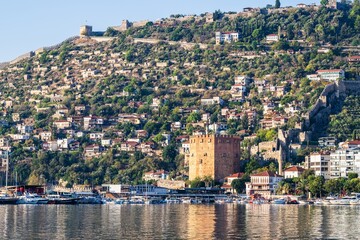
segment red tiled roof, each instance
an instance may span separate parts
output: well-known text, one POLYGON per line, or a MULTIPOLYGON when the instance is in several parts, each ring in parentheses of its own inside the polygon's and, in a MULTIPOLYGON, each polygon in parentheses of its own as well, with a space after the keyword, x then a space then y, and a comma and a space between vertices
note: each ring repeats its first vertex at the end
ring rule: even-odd
POLYGON ((284 170, 284 171, 289 172, 301 172, 305 171, 305 169, 301 167, 297 166, 294 166, 290 167, 284 170))
POLYGON ((360 140, 355 140, 351 141, 348 141, 347 144, 350 145, 360 145, 360 140))
POLYGON ((227 177, 228 178, 240 178, 245 174, 240 172, 239 173, 235 173, 227 177))
POLYGON ((343 70, 341 69, 330 69, 328 70, 318 70, 317 73, 332 72, 339 72, 343 70))
POLYGON ((251 177, 254 176, 260 176, 258 177, 262 176, 277 177, 282 177, 282 176, 270 171, 266 171, 264 172, 259 173, 255 174, 252 174, 251 177))

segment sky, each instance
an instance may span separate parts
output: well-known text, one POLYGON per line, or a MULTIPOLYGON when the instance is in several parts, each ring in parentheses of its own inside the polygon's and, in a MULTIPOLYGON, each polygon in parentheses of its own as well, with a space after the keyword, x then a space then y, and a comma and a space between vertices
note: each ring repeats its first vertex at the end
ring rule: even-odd
MULTIPOLYGON (((11 61, 20 55, 39 48, 53 45, 59 43, 65 39, 79 34, 79 27, 85 24, 93 26, 93 31, 104 31, 110 26, 116 26, 120 25, 122 20, 127 19, 131 21, 147 20, 154 21, 158 19, 168 17, 172 14, 199 14, 207 12, 214 12, 215 10, 240 12, 245 7, 264 7, 268 4, 274 4, 275 0, 271 1, 267 0, 256 1, 252 0, 154 0, 132 0, 128 1, 120 0, 59 0, 55 1, 43 0, 9 0, 0 2, 0 62, 11 61)), ((309 4, 314 3, 319 4, 319 0, 280 0, 282 6, 294 6, 299 3, 309 4)))

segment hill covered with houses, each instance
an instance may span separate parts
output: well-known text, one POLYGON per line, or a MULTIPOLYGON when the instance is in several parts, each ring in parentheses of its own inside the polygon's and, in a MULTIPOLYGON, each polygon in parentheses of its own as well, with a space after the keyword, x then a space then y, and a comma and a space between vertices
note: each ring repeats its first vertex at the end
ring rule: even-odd
MULTIPOLYGON (((0 152, 3 168, 6 164, 6 156, 10 151, 10 168, 19 175, 19 182, 38 183, 41 176, 49 182, 65 181, 69 184, 141 183, 144 172, 163 169, 167 171, 172 179, 186 180, 188 175, 187 159, 189 135, 210 133, 241 136, 243 149, 242 156, 244 170, 253 171, 251 159, 274 159, 286 162, 296 163, 301 161, 309 145, 316 145, 319 136, 326 136, 337 131, 335 121, 342 121, 334 117, 322 123, 316 120, 333 99, 330 95, 341 86, 341 81, 355 81, 359 74, 360 5, 355 1, 353 5, 319 6, 300 5, 289 8, 247 8, 240 12, 223 13, 218 11, 197 16, 176 15, 154 22, 130 23, 126 20, 120 27, 112 27, 103 33, 93 33, 90 26, 82 27, 80 37, 72 38, 55 47, 39 49, 26 57, 2 66, 0 72, 0 99, 1 103, 0 138, 0 152), (323 124, 324 128, 315 134, 314 124, 323 124)), ((355 126, 350 126, 340 140, 350 138, 355 126)), ((332 109, 331 114, 340 112, 342 105, 337 109, 332 109)), ((266 161, 261 167, 267 166, 272 161, 266 161)), ((339 101, 344 102, 346 95, 339 101)))

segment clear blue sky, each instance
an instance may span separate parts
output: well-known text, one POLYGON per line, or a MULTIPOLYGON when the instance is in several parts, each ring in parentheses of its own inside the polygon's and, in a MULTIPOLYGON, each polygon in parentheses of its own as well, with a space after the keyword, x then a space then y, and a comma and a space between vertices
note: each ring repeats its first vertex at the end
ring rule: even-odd
MULTIPOLYGON (((172 14, 200 14, 206 12, 213 12, 219 9, 222 11, 242 11, 242 7, 263 7, 267 4, 274 4, 275 0, 271 1, 237 0, 183 0, 179 1, 169 0, 131 0, 127 1, 121 0, 60 0, 56 1, 42 0, 7 0, 1 2, 0 25, 1 29, 0 46, 0 62, 11 60, 22 54, 44 46, 49 46, 58 43, 67 38, 73 36, 78 35, 79 27, 84 24, 92 25, 95 31, 105 30, 109 26, 114 26, 119 25, 123 19, 128 19, 129 21, 148 20, 154 21, 160 18, 167 17, 172 14)), ((299 3, 319 3, 319 0, 280 0, 282 6, 293 6, 299 3)))

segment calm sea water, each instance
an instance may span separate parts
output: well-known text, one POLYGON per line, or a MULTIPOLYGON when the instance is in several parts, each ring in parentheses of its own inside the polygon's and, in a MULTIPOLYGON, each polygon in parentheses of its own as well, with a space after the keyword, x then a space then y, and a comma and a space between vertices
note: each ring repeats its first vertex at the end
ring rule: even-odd
POLYGON ((360 239, 360 206, 309 206, 287 205, 239 205, 235 204, 213 205, 205 205, 170 204, 164 205, 79 205, 72 206, 34 205, 0 206, 0 233, 1 239, 360 239))

